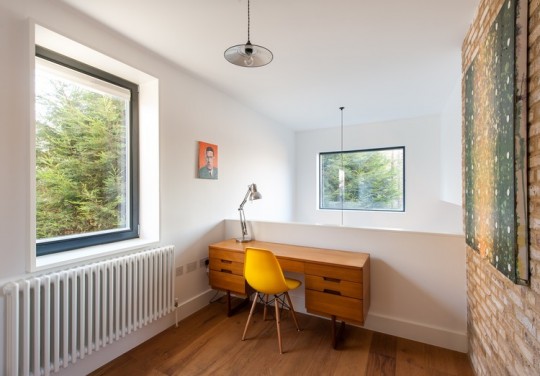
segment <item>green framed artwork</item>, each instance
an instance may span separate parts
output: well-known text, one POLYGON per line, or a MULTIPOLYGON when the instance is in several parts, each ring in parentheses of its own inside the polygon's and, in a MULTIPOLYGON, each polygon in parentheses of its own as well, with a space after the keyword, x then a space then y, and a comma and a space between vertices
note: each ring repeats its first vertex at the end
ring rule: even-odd
POLYGON ((529 265, 528 212, 527 189, 527 108, 526 104, 527 82, 527 6, 527 0, 506 0, 479 48, 477 54, 465 73, 463 80, 464 90, 464 144, 465 232, 467 244, 491 262, 495 268, 515 283, 529 284, 529 265))

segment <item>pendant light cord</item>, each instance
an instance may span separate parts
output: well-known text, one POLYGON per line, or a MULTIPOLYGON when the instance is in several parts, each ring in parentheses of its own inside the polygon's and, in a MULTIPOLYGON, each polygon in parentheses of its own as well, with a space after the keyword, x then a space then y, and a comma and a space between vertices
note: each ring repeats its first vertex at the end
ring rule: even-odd
POLYGON ((341 199, 341 226, 343 226, 344 222, 344 195, 345 189, 344 166, 343 145, 343 113, 344 107, 340 107, 341 115, 341 133, 340 131, 341 137, 341 154, 340 152, 341 158, 341 168, 343 179, 340 183, 341 183, 341 193, 340 191, 341 199))
POLYGON ((343 113, 344 107, 340 107, 341 113, 341 151, 343 154, 343 113))
POLYGON ((250 0, 248 0, 248 43, 250 43, 250 0))

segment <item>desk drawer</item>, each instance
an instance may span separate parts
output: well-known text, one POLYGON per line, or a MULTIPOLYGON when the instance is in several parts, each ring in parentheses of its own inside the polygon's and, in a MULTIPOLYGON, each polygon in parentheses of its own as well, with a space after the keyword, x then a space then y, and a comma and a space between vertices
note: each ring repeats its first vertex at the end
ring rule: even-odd
POLYGON ((244 265, 245 264, 225 259, 210 257, 209 260, 209 269, 214 270, 220 272, 229 273, 237 275, 243 276, 244 265))
POLYGON ((362 283, 362 268, 357 268, 339 267, 331 265, 326 265, 311 263, 305 263, 305 275, 312 275, 350 281, 353 282, 362 283))
POLYGON ((311 313, 333 316, 346 321, 353 321, 362 325, 364 324, 363 309, 363 300, 357 299, 311 290, 305 289, 305 302, 307 311, 311 313))
POLYGON ((213 289, 228 291, 245 295, 246 293, 246 283, 243 275, 237 275, 230 273, 221 272, 213 270, 209 270, 209 278, 210 284, 213 289))
POLYGON ((347 281, 334 278, 317 276, 309 275, 305 275, 305 288, 307 289, 340 296, 344 296, 359 299, 363 299, 363 289, 361 283, 347 281))
POLYGON ((242 252, 238 252, 220 249, 218 248, 214 248, 210 247, 209 250, 209 257, 210 257, 232 261, 238 262, 240 263, 244 263, 244 253, 242 252))

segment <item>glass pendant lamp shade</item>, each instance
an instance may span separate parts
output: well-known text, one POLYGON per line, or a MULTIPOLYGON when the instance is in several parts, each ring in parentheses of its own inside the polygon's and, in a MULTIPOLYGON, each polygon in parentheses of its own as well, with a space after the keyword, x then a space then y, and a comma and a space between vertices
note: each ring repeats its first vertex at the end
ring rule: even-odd
POLYGON ((248 39, 246 44, 237 45, 230 47, 225 51, 224 56, 226 60, 233 64, 244 67, 260 67, 268 64, 273 60, 273 56, 272 52, 263 46, 255 45, 250 42, 250 1, 248 0, 248 39))
POLYGON ((227 49, 224 54, 226 60, 235 65, 246 67, 258 67, 266 65, 272 61, 273 55, 271 51, 262 46, 250 44, 249 40, 246 44, 236 45, 227 49))

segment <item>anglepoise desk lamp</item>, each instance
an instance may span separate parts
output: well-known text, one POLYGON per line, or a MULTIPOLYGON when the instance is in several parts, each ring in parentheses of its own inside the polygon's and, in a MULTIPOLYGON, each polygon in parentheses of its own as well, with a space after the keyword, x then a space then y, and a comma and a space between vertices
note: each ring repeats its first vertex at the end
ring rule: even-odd
POLYGON ((245 196, 238 209, 240 217, 240 221, 242 232, 242 237, 235 240, 238 242, 248 242, 252 240, 250 236, 248 236, 247 226, 244 212, 243 208, 248 199, 251 201, 261 199, 262 195, 257 191, 257 187, 255 183, 253 183, 248 186, 248 189, 245 196))

